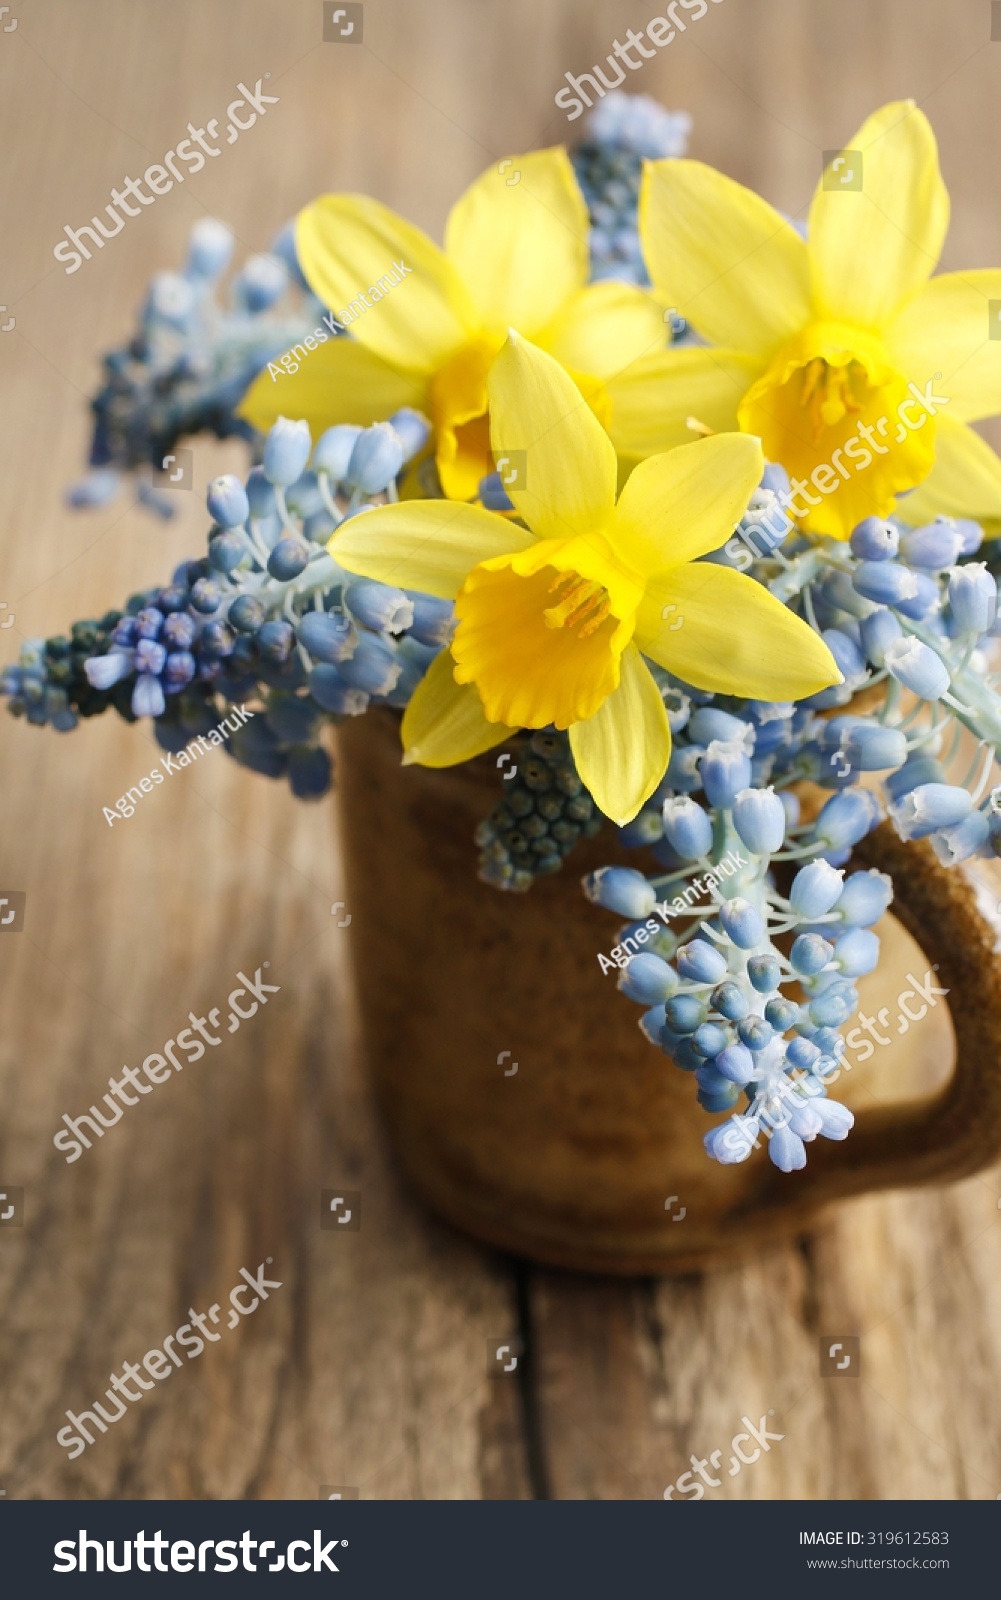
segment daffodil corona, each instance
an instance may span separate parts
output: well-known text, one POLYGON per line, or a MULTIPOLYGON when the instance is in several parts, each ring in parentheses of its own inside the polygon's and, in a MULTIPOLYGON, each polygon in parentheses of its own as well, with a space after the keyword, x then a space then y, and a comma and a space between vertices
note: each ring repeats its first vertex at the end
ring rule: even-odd
POLYGON ((806 530, 844 539, 864 517, 898 511, 914 523, 938 514, 993 520, 1001 517, 1001 461, 966 424, 1001 410, 1001 342, 990 336, 990 301, 1001 299, 1001 270, 982 270, 931 277, 947 231, 949 207, 932 130, 922 112, 910 101, 889 104, 869 118, 819 184, 811 205, 806 242, 789 222, 756 194, 701 163, 680 159, 649 164, 641 193, 640 227, 645 259, 656 287, 713 346, 663 353, 644 362, 651 410, 647 420, 620 429, 619 449, 633 454, 677 439, 693 412, 714 428, 738 427, 761 438, 766 456, 785 465, 804 504, 796 509, 806 530))
POLYGON ((615 449, 571 378, 553 358, 512 333, 487 378, 493 443, 525 450, 524 483, 509 490, 526 527, 480 508, 441 501, 411 501, 383 507, 347 521, 330 542, 333 557, 350 572, 455 601, 457 626, 450 649, 443 650, 412 697, 401 726, 406 761, 439 767, 460 763, 498 744, 519 728, 567 728, 577 769, 602 811, 621 824, 633 817, 661 780, 670 757, 671 737, 664 701, 643 655, 699 689, 773 700, 796 699, 842 680, 833 657, 819 636, 756 582, 724 566, 697 559, 721 547, 745 509, 764 467, 760 441, 737 433, 706 438, 651 458, 635 468, 617 502, 615 449))
POLYGON ((461 197, 449 215, 443 251, 427 235, 373 199, 355 195, 327 195, 304 209, 296 221, 296 246, 303 273, 317 296, 332 310, 344 306, 400 259, 411 269, 401 285, 385 296, 374 292, 372 307, 351 326, 351 336, 321 344, 295 373, 275 384, 265 371, 242 401, 241 413, 263 432, 282 414, 309 421, 314 437, 331 424, 381 421, 402 406, 416 406, 433 420, 440 480, 447 496, 472 500, 482 477, 492 469, 487 416, 487 377, 512 325, 549 351, 569 369, 600 420, 612 425, 618 376, 635 360, 663 348, 668 337, 663 313, 649 293, 630 284, 608 281, 589 285, 589 225, 586 205, 565 150, 554 148, 508 159, 489 168, 461 197))

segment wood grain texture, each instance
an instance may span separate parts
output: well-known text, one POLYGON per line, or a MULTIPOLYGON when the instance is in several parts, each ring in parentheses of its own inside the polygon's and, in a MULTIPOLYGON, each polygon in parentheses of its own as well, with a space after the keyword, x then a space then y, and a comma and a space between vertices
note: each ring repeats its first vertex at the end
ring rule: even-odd
MULTIPOLYGON (((307 1497, 339 1484, 370 1498, 659 1497, 696 1456, 705 1458, 770 1409, 783 1440, 708 1495, 755 1498, 992 1498, 1001 1491, 1001 1449, 992 1417, 1001 1369, 1001 1232, 996 1175, 947 1190, 852 1201, 818 1237, 704 1278, 616 1284, 530 1271, 483 1252, 425 1218, 405 1194, 373 1120, 358 1052, 343 932, 329 914, 341 882, 328 807, 307 808, 217 756, 154 792, 132 818, 109 830, 100 811, 153 766, 156 753, 141 733, 107 721, 62 740, 1 718, 0 886, 28 892, 25 932, 0 939, 0 1184, 26 1186, 26 1227, 0 1230, 0 1485, 10 1497, 307 1497), (267 961, 281 990, 263 1012, 132 1110, 72 1167, 51 1146, 54 1130, 197 1013, 223 1003, 234 973, 267 961), (65 1411, 89 1407, 119 1372, 270 1256, 283 1287, 242 1324, 135 1406, 73 1464, 54 1441, 65 1411), (363 1192, 362 1231, 341 1235, 318 1228, 320 1189, 343 1185, 363 1192), (820 1378, 820 1339, 861 1335, 862 1378, 820 1378), (487 1343, 521 1333, 530 1352, 520 1381, 487 1378, 487 1343)), ((17 326, 0 337, 0 593, 16 623, 0 631, 3 655, 158 578, 205 537, 198 493, 166 528, 123 501, 87 517, 63 510, 59 491, 80 467, 99 353, 122 339, 150 273, 181 258, 189 225, 206 212, 224 216, 248 251, 260 247, 299 205, 326 188, 366 189, 438 233, 452 197, 491 159, 572 133, 551 103, 565 71, 583 72, 646 14, 614 1, 368 0, 361 48, 320 44, 321 0, 177 0, 168 8, 126 0, 13 0, 19 28, 0 37, 5 164, 0 293, 17 326), (127 173, 141 170, 267 71, 280 104, 182 190, 163 197, 71 278, 51 258, 64 224, 85 222, 127 173)), ((911 93, 935 120, 954 205, 946 268, 1001 261, 994 169, 1001 138, 1001 46, 989 43, 989 8, 979 0, 724 0, 629 83, 695 115, 693 150, 796 213, 808 202, 824 150, 841 146, 873 105, 911 93)), ((895 1042, 866 1079, 875 1100, 902 1062, 915 1081, 942 1068, 949 1041, 932 1025, 895 1042)), ((197 441, 196 488, 243 461, 238 448, 197 441)), ((890 965, 869 999, 893 1006, 902 975, 890 965)))

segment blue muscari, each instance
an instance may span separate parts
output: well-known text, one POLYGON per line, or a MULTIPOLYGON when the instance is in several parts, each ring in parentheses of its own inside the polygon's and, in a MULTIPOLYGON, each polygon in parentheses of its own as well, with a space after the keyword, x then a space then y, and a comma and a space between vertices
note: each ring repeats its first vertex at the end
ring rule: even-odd
MULTIPOLYGON (((619 949, 639 952, 617 963, 622 994, 642 1007, 641 1032, 691 1079, 700 1106, 723 1119, 704 1137, 708 1156, 725 1164, 745 1160, 761 1144, 783 1172, 802 1168, 813 1139, 847 1137, 853 1114, 827 1093, 858 1001, 856 982, 878 963, 876 924, 893 899, 885 873, 851 870, 851 849, 887 816, 903 839, 925 839, 945 865, 1001 854, 1001 788, 989 788, 1001 737, 1001 701, 984 650, 997 635, 999 552, 967 518, 908 528, 900 518, 866 517, 846 544, 803 537, 782 510, 789 479, 770 464, 738 529, 741 540, 705 558, 747 570, 825 637, 846 681, 803 702, 774 704, 709 695, 655 667, 675 742, 663 781, 618 841, 643 853, 644 868, 600 867, 583 881, 588 899, 626 920, 619 949), (960 783, 949 774, 964 728, 986 749, 960 783), (816 815, 802 816, 795 789, 806 781, 829 793, 816 815), (639 947, 633 936, 674 896, 671 918, 639 947), (861 715, 849 707, 855 693, 879 687, 879 703, 861 715), (774 864, 791 864, 789 892, 779 890, 774 864), (698 878, 704 885, 693 905, 681 892, 698 878), (729 876, 711 869, 738 860, 729 876)), ((251 440, 258 461, 244 484, 229 474, 208 486, 211 527, 206 555, 180 564, 169 582, 57 637, 26 642, 17 663, 0 671, 0 688, 15 715, 62 732, 111 707, 127 720, 151 717, 159 744, 172 751, 216 725, 230 704, 249 702, 258 714, 223 747, 247 768, 289 781, 295 795, 314 799, 331 785, 325 727, 377 704, 402 708, 455 625, 450 603, 344 574, 324 547, 340 521, 397 497, 400 475, 426 450, 429 422, 407 410, 369 428, 338 424, 311 442, 304 424, 278 423, 266 440, 251 440)), ((156 279, 132 343, 106 360, 106 384, 97 398, 92 474, 74 494, 79 503, 101 503, 121 479, 200 429, 251 437, 233 407, 254 375, 313 326, 320 310, 302 283, 288 233, 241 270, 222 309, 217 289, 232 243, 221 224, 197 225, 184 271, 156 279)), ((566 733, 544 728, 511 739, 511 762, 498 762, 498 803, 478 831, 481 877, 504 890, 525 891, 603 826, 575 768, 566 733)), ((688 123, 645 100, 610 94, 597 107, 573 162, 590 208, 593 276, 646 282, 636 238, 636 202, 642 158, 683 154, 688 123)), ((480 485, 479 503, 493 511, 512 509, 494 473, 480 485)))

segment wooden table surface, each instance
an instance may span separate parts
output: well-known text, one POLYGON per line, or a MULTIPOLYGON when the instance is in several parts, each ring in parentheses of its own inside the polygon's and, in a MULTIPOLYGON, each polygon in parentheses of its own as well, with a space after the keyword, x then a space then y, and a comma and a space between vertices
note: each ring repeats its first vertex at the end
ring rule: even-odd
MULTIPOLYGON (((27 892, 24 932, 0 941, 0 1187, 25 1186, 25 1226, 0 1229, 0 1487, 8 1498, 303 1498, 343 1485, 366 1498, 651 1498, 765 1412, 784 1439, 709 1497, 840 1499, 997 1498, 1001 1490, 996 1398, 1001 1371, 1001 1189, 995 1172, 942 1192, 898 1193, 846 1204, 821 1231, 734 1270, 675 1280, 609 1283, 536 1270, 485 1252, 426 1217, 401 1187, 367 1099, 346 962, 349 934, 329 912, 341 882, 329 804, 307 807, 217 755, 167 784, 112 829, 101 812, 155 763, 150 737, 107 717, 63 739, 0 717, 0 885, 27 892), (51 1144, 62 1115, 82 1112, 126 1063, 136 1063, 266 961, 281 993, 200 1064, 162 1086, 71 1166, 51 1144), (140 1403, 73 1463, 54 1439, 67 1411, 88 1408, 127 1361, 135 1361, 269 1258, 281 1289, 140 1403), (343 1184, 364 1193, 364 1227, 341 1235, 318 1228, 319 1189, 343 1184), (820 1378, 819 1340, 848 1334, 863 1340, 858 1381, 820 1378), (532 1359, 509 1381, 487 1377, 486 1345, 520 1335, 532 1359)), ((0 24, 4 175, 0 294, 16 324, 0 337, 0 643, 4 653, 119 601, 201 548, 206 523, 199 492, 167 526, 123 500, 87 516, 63 509, 60 492, 82 461, 99 354, 123 338, 150 273, 181 259, 189 225, 206 212, 225 217, 248 252, 324 188, 367 190, 438 232, 452 197, 491 160, 571 133, 552 103, 565 71, 584 71, 647 12, 608 0, 366 0, 364 43, 354 50, 321 43, 321 0, 140 0, 15 0, 0 24), (264 74, 279 102, 216 163, 145 212, 70 278, 51 259, 64 224, 85 222, 127 172, 139 171, 264 74)), ((1001 43, 992 45, 987 0, 722 0, 629 83, 695 116, 692 153, 755 185, 791 213, 807 203, 825 150, 842 146, 870 108, 912 94, 935 120, 954 209, 946 267, 1000 262, 1001 43)), ((196 442, 195 485, 243 464, 239 448, 196 442)), ((915 1076, 946 1058, 947 1036, 929 1026, 907 1040, 915 1076)), ((876 1005, 898 990, 892 961, 867 993, 876 1005)))

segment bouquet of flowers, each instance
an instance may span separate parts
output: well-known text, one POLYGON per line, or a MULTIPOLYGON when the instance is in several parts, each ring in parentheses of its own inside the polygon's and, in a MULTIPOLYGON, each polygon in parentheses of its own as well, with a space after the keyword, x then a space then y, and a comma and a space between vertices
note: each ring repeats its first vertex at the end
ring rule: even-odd
MULTIPOLYGON (((217 294, 233 238, 214 220, 195 227, 185 269, 156 278, 130 344, 106 358, 89 475, 70 492, 77 505, 101 505, 131 472, 151 509, 170 512, 146 474, 187 435, 244 436, 256 465, 210 483, 208 548, 156 586, 62 636, 30 641, 0 679, 11 712, 62 732, 111 707, 127 721, 150 717, 161 749, 181 760, 199 737, 308 800, 331 787, 328 726, 383 706, 398 715, 404 762, 444 768, 497 749, 498 800, 477 831, 481 877, 500 891, 525 892, 606 826, 645 863, 588 873, 583 892, 625 922, 601 965, 644 1012, 639 1025, 714 1118, 704 1148, 717 1163, 743 1162, 761 1143, 784 1173, 803 1167, 811 1140, 846 1138, 853 1114, 829 1094, 859 1003, 857 981, 875 968, 892 881, 878 870, 847 870, 853 848, 884 819, 949 865, 1001 853, 992 771, 1001 742, 1001 706, 989 651, 997 630, 997 560, 987 539, 1001 527, 1001 463, 968 423, 1001 410, 1000 270, 934 276, 949 210, 930 125, 910 101, 876 111, 850 142, 865 167, 861 190, 826 168, 802 228, 741 185, 684 155, 688 121, 644 99, 611 94, 596 108, 580 147, 533 152, 493 164, 453 206, 443 247, 370 197, 325 195, 236 276, 225 307, 217 294), (972 767, 958 782, 953 765, 965 729, 977 743, 972 767)), ((109 827, 129 813, 129 796, 104 812, 109 827)))

